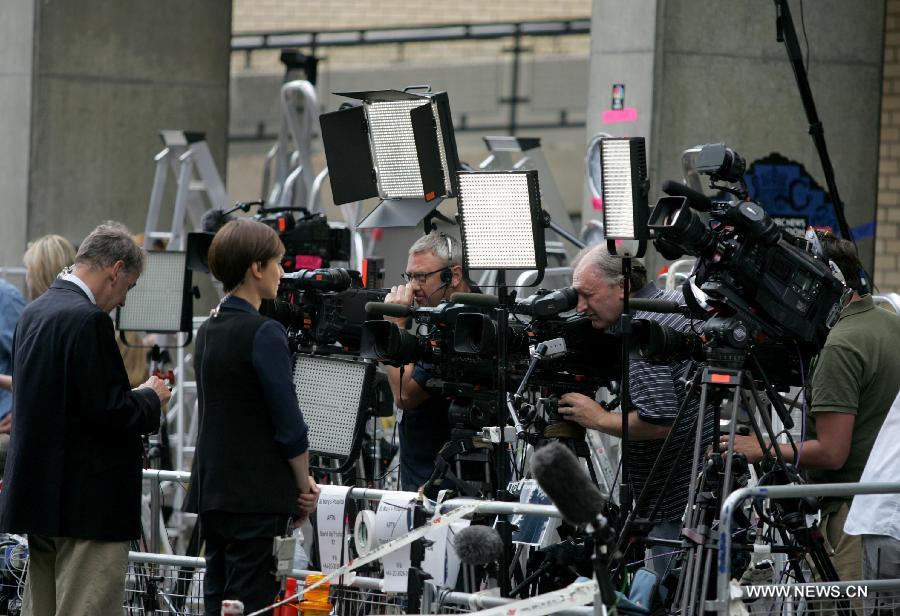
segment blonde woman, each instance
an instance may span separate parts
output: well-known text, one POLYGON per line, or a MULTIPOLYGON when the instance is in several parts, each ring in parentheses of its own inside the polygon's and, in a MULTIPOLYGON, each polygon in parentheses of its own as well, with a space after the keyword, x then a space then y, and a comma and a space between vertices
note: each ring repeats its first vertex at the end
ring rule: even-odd
MULTIPOLYGON (((26 283, 28 299, 32 301, 47 291, 63 269, 73 264, 75 259, 75 250, 71 243, 66 239, 58 235, 51 234, 42 237, 30 243, 23 257, 24 264, 26 268, 26 283)), ((0 434, 9 433, 11 429, 11 414, 4 414, 0 420, 0 434)), ((13 381, 9 375, 0 373, 0 389, 11 390, 13 381)))
POLYGON ((67 239, 58 235, 49 234, 42 237, 30 243, 24 255, 23 259, 26 270, 26 285, 28 290, 29 300, 33 300, 46 292, 63 269, 73 264, 75 259, 75 249, 67 239))

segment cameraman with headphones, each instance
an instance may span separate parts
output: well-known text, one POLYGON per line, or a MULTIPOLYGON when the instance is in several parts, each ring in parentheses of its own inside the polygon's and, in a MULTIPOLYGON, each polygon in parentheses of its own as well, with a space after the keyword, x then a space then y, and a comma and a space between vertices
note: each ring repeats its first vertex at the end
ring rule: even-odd
MULTIPOLYGON (((403 490, 415 491, 427 482, 435 468, 434 461, 441 448, 450 438, 450 427, 448 415, 448 400, 431 396, 424 387, 431 376, 431 366, 423 361, 401 367, 386 366, 395 404, 398 409, 400 456, 400 483, 403 490)), ((408 283, 392 287, 384 302, 407 306, 434 307, 454 293, 475 291, 463 275, 461 263, 461 246, 458 240, 446 234, 433 231, 417 240, 410 248, 406 270, 402 276, 408 283)), ((407 328, 408 319, 385 316, 386 320, 392 321, 402 328, 407 328)))

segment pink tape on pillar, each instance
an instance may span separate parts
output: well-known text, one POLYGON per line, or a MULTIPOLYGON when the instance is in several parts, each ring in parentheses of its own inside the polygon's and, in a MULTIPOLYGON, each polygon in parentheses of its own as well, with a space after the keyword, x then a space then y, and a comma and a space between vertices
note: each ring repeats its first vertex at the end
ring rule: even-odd
POLYGON ((592 197, 592 204, 593 210, 598 211, 603 211, 603 199, 600 197, 592 197))
POLYGON ((636 108, 625 108, 620 110, 609 110, 604 112, 602 118, 602 122, 606 124, 637 121, 638 117, 636 108))

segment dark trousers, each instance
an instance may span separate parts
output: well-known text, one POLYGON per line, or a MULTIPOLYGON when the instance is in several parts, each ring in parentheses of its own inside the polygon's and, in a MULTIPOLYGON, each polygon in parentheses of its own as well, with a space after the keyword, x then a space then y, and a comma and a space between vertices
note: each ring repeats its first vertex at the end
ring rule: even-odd
POLYGON ((244 514, 220 512, 207 512, 200 515, 201 537, 205 543, 206 571, 204 581, 204 599, 205 611, 208 616, 220 616, 222 600, 241 600, 244 604, 246 614, 274 603, 279 589, 279 583, 274 574, 276 564, 273 554, 273 539, 284 534, 288 520, 287 516, 259 514, 244 514))

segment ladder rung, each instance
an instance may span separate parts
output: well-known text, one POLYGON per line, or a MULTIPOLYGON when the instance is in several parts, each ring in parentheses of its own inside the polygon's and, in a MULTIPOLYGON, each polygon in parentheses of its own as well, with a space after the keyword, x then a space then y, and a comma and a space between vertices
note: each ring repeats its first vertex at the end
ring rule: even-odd
POLYGON ((189 185, 190 190, 197 191, 206 191, 205 183, 200 180, 192 180, 189 185))
POLYGON ((170 232, 155 231, 150 233, 149 235, 151 239, 162 239, 171 240, 174 235, 170 232))

